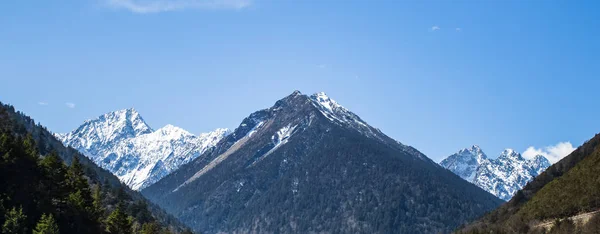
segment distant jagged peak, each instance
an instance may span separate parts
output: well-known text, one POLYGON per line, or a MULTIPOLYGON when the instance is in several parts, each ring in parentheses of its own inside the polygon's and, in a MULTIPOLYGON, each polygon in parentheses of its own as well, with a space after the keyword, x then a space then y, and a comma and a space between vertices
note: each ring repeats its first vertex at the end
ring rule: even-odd
POLYGON ((154 133, 159 135, 165 138, 174 139, 175 139, 183 137, 190 137, 195 135, 179 127, 169 124, 168 124, 163 127, 155 131, 154 133))
POLYGON ((110 134, 125 129, 130 130, 131 128, 132 132, 126 132, 132 134, 133 137, 153 132, 153 129, 145 122, 143 118, 138 111, 133 108, 129 108, 120 110, 106 113, 102 115, 95 119, 88 120, 78 129, 75 131, 79 131, 82 127, 86 127, 86 125, 97 125, 103 129, 102 133, 110 134))
POLYGON ((478 159, 487 159, 487 157, 480 147, 477 145, 473 145, 470 147, 459 150, 458 154, 465 155, 469 155, 474 157, 478 159))
POLYGON ((146 187, 160 179, 181 166, 193 160, 215 145, 225 136, 229 133, 227 129, 218 129, 212 132, 202 133, 197 136, 179 127, 169 124, 154 131, 144 120, 138 111, 133 108, 128 108, 103 114, 94 119, 88 120, 72 132, 65 134, 55 134, 65 145, 75 148, 94 161, 98 165, 114 174, 124 183, 136 190, 146 187))
POLYGON ((459 153, 464 152, 480 152, 482 151, 480 147, 481 146, 476 145, 472 145, 472 146, 460 150, 459 153))
POLYGON ((54 134, 62 141, 68 145, 78 148, 89 148, 96 147, 93 145, 103 144, 117 140, 128 139, 154 132, 154 130, 147 124, 139 113, 133 108, 128 108, 103 114, 94 119, 87 120, 75 130, 66 134, 54 134))
POLYGON ((541 155, 536 155, 532 160, 532 161, 537 162, 548 163, 549 165, 549 161, 545 156, 541 155))
POLYGON ((488 157, 478 145, 473 145, 470 147, 464 148, 460 150, 456 153, 448 157, 441 162, 447 168, 450 164, 459 163, 457 162, 472 164, 482 164, 483 162, 488 160, 488 157))
POLYGON ((524 161, 525 160, 521 155, 521 154, 510 148, 507 148, 503 150, 503 151, 497 159, 498 160, 520 161, 524 161))
POLYGON ((550 164, 546 158, 540 155, 537 156, 532 159, 527 159, 513 149, 507 148, 495 159, 488 159, 480 148, 476 145, 463 149, 441 161, 439 165, 453 172, 462 178, 505 200, 509 200, 515 192, 522 188, 530 180, 544 171, 550 164))

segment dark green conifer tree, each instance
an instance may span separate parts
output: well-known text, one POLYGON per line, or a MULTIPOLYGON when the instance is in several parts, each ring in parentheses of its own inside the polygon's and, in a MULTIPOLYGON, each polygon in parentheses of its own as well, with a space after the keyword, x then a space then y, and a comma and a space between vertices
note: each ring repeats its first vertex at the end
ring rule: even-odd
POLYGON ((33 232, 33 234, 59 234, 59 228, 52 214, 48 215, 44 214, 36 226, 33 232))
POLYGON ((107 218, 105 223, 106 227, 106 231, 112 234, 128 234, 132 232, 132 223, 128 216, 123 212, 123 206, 121 203, 107 218))
POLYGON ((22 208, 17 209, 13 207, 13 208, 6 213, 5 217, 5 221, 2 227, 2 233, 7 234, 24 234, 28 233, 28 231, 26 221, 27 217, 23 212, 22 208))

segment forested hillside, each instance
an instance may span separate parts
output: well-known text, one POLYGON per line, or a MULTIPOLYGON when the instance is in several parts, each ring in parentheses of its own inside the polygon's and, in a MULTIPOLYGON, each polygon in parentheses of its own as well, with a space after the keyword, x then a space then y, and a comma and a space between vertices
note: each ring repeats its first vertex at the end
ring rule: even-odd
MULTIPOLYGON (((534 229, 540 223, 573 216, 582 213, 593 211, 600 209, 600 135, 597 135, 568 156, 550 167, 521 190, 507 203, 476 222, 463 228, 461 232, 474 233, 494 231, 501 232, 516 232, 521 233, 542 231, 534 229)), ((569 224, 566 220, 562 223, 556 222, 556 233, 574 233, 578 230, 566 228, 569 224), (563 229, 559 229, 562 224, 563 229)), ((589 225, 595 225, 600 228, 592 221, 589 225)), ((578 225, 583 229, 583 225, 578 225)))
POLYGON ((140 194, 132 191, 119 183, 118 179, 95 165, 75 150, 63 146, 45 129, 23 114, 15 111, 13 107, 0 103, 0 179, 0 221, 2 233, 149 233, 157 233, 184 232, 184 227, 173 218, 154 205, 148 204, 140 194))

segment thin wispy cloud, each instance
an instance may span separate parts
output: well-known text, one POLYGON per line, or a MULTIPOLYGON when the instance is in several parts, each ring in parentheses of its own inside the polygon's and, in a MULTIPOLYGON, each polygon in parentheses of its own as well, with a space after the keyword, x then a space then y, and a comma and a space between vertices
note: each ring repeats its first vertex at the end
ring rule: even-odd
POLYGON ((317 67, 321 69, 327 68, 327 65, 325 64, 318 64, 317 67))
POLYGON ((226 9, 230 9, 237 10, 245 8, 252 4, 252 0, 104 0, 110 7, 126 9, 135 13, 155 13, 173 11, 177 11, 189 9, 205 9, 209 10, 226 9))
POLYGON ((541 155, 545 157, 552 163, 556 163, 561 159, 568 155, 576 149, 570 142, 560 142, 555 145, 543 147, 544 148, 536 148, 532 146, 526 149, 526 151, 522 153, 522 156, 527 159, 531 159, 538 155, 541 155))
POLYGON ((68 102, 64 104, 69 108, 75 108, 76 106, 74 103, 68 102))
POLYGON ((455 31, 459 32, 462 31, 462 28, 455 28, 455 31))
POLYGON ((42 101, 41 101, 37 103, 39 104, 37 105, 45 106, 49 105, 49 103, 42 101))
POLYGON ((441 29, 439 26, 435 25, 436 26, 432 26, 430 29, 430 31, 432 31, 433 32, 441 29))

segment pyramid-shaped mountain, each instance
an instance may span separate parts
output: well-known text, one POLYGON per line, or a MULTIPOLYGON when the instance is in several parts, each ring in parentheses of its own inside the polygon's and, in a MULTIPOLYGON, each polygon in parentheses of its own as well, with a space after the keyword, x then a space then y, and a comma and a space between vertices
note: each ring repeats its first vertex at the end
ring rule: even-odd
POLYGON ((244 119, 237 129, 199 157, 142 191, 144 195, 161 206, 197 231, 204 233, 308 233, 315 232, 338 233, 429 233, 448 232, 498 206, 501 200, 443 168, 412 147, 399 143, 370 125, 323 93, 308 96, 296 91, 290 95, 276 102, 274 106, 256 112, 244 119))

